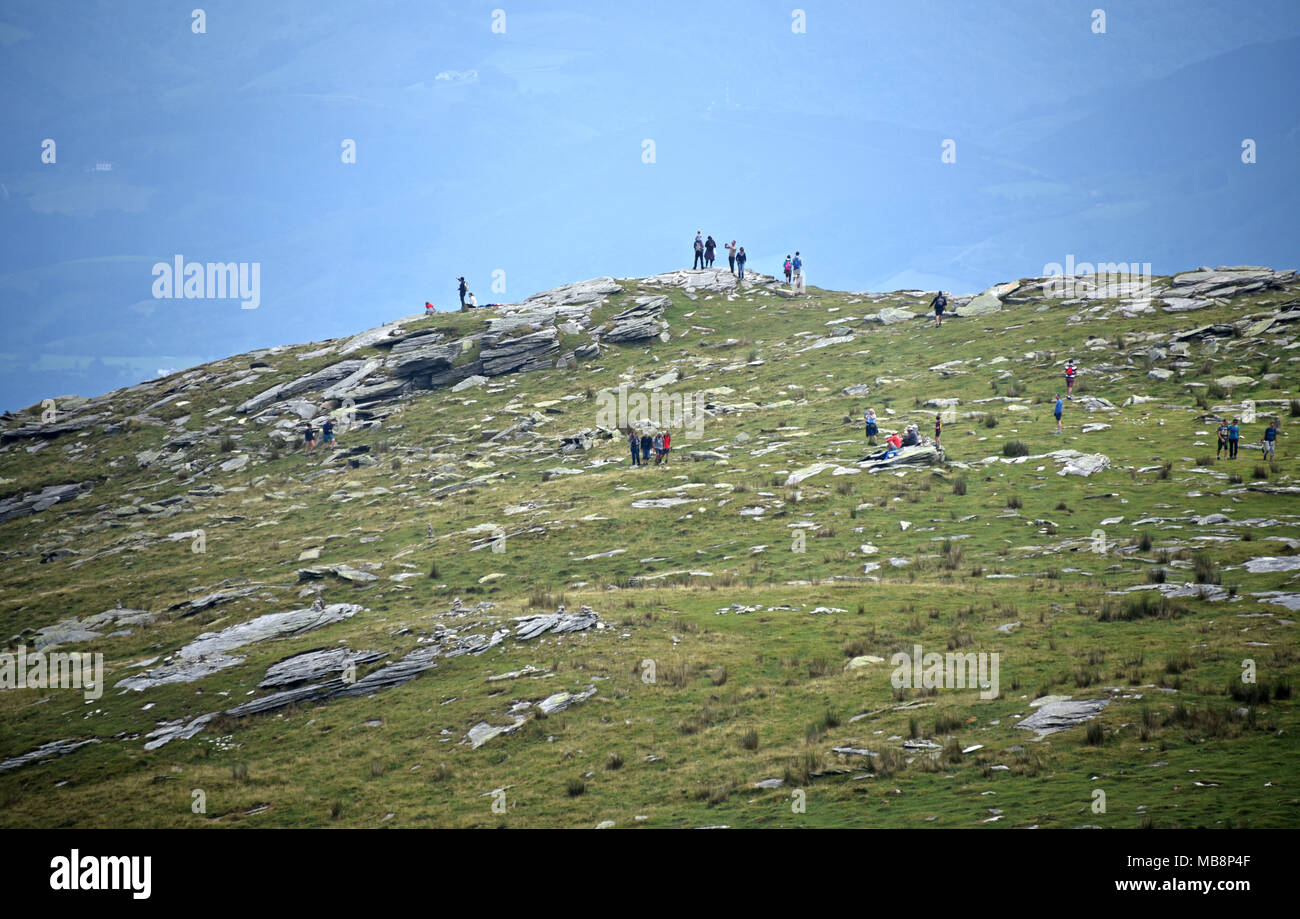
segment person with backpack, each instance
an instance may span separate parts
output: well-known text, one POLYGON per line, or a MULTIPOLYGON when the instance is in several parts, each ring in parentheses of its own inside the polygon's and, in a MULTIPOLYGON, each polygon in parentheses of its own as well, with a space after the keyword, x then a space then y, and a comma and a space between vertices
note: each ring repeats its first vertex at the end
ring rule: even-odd
POLYGON ((1073 389, 1077 372, 1074 360, 1072 359, 1067 361, 1065 369, 1065 375, 1067 387, 1067 399, 1072 400, 1073 389))
POLYGON ((705 258, 705 266, 711 268, 713 265, 715 255, 716 243, 710 234, 705 242, 704 246, 705 258))
POLYGON ((662 460, 664 465, 668 464, 671 445, 671 432, 666 429, 663 433, 662 460))
POLYGON ((791 264, 794 283, 794 289, 796 293, 802 293, 804 289, 802 268, 803 264, 800 254, 797 250, 791 264))
POLYGON ((941 289, 932 300, 930 305, 933 309, 935 317, 936 327, 940 327, 942 323, 942 317, 947 305, 947 300, 944 293, 941 289))
POLYGON ((649 433, 643 433, 640 438, 640 442, 642 455, 642 460, 641 465, 647 465, 649 462, 653 445, 653 439, 649 433))
POLYGON ((465 297, 468 290, 467 284, 464 277, 462 276, 457 279, 459 283, 458 288, 461 310, 465 310, 465 297))
POLYGON ((640 466, 640 439, 634 429, 629 431, 628 442, 631 453, 633 466, 640 466))
POLYGON ((694 241, 694 259, 692 271, 704 267, 704 244, 702 236, 702 231, 698 231, 694 241))
POLYGON ((662 432, 656 432, 653 438, 653 448, 655 455, 655 466, 660 465, 663 458, 663 436, 662 432))
POLYGON ((1053 414, 1055 418, 1057 426, 1056 434, 1062 434, 1063 401, 1059 392, 1056 396, 1053 414))
POLYGON ((936 413, 934 425, 934 441, 937 447, 940 443, 941 433, 943 424, 941 415, 937 414, 936 413))
POLYGON ((791 283, 793 266, 791 258, 788 253, 783 266, 785 278, 788 284, 791 283))
POLYGON ((305 452, 309 454, 314 448, 316 444, 315 433, 312 423, 309 419, 305 425, 304 436, 305 452))
POLYGON ((1240 418, 1234 418, 1228 429, 1229 460, 1237 458, 1240 435, 1240 418))
POLYGON ((1221 458, 1223 453, 1228 450, 1228 436, 1229 426, 1227 420, 1223 419, 1217 429, 1217 442, 1216 460, 1221 458))
POLYGON ((725 246, 728 252, 729 266, 730 270, 733 275, 735 274, 736 256, 736 241, 733 239, 730 243, 725 246))
POLYGON ((864 412, 865 426, 865 432, 868 439, 868 444, 873 446, 877 445, 878 425, 874 409, 869 408, 864 412))
POLYGON ((744 267, 747 260, 747 256, 743 246, 739 248, 736 257, 736 262, 738 270, 738 279, 743 280, 744 274, 744 267))

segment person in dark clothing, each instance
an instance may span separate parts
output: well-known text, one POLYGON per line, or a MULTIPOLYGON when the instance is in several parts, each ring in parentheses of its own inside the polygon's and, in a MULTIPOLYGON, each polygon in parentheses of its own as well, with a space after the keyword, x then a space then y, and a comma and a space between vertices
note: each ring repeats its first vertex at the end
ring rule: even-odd
POLYGON ((463 276, 458 278, 459 285, 458 287, 460 306, 462 312, 465 308, 465 296, 468 290, 468 286, 463 276))
POLYGON ((632 459, 632 465, 637 466, 641 465, 640 458, 640 440, 635 431, 629 432, 628 441, 632 459))
POLYGON ((711 235, 705 240, 705 266, 712 268, 715 255, 716 243, 711 235))
POLYGON ((642 456, 642 465, 649 461, 651 452, 653 445, 653 437, 646 433, 641 436, 640 441, 642 456))
POLYGON ((1229 459, 1236 459, 1238 452, 1239 441, 1240 435, 1240 418, 1234 418, 1232 423, 1228 429, 1228 437, 1229 459))
POLYGON ((1227 421, 1225 420, 1219 424, 1217 431, 1217 444, 1216 459, 1221 458, 1223 453, 1228 450, 1228 433, 1229 427, 1227 421))
POLYGON ((747 256, 743 246, 739 248, 736 257, 736 262, 738 270, 738 278, 743 280, 744 274, 744 267, 747 260, 747 256))
POLYGON ((934 311, 936 324, 936 328, 942 325, 942 316, 946 308, 947 302, 946 297, 941 289, 933 299, 930 304, 934 311))
POLYGON ((701 233, 698 232, 694 242, 694 256, 693 269, 704 268, 704 244, 701 233))
POLYGON ((304 436, 304 444, 306 453, 312 452, 316 445, 316 438, 314 429, 310 421, 305 423, 304 436))

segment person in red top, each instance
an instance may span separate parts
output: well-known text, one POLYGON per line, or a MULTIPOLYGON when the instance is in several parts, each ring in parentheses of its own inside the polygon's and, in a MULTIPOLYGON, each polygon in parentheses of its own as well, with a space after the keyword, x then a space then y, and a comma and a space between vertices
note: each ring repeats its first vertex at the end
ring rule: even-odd
POLYGON ((900 435, 896 432, 888 437, 886 442, 896 450, 901 449, 902 443, 900 435))
POLYGON ((1072 400, 1072 393, 1077 371, 1073 359, 1067 361, 1065 369, 1065 375, 1067 386, 1067 399, 1072 400))
POLYGON ((662 460, 665 465, 668 463, 670 450, 671 439, 671 435, 669 431, 665 430, 663 434, 663 445, 662 460))

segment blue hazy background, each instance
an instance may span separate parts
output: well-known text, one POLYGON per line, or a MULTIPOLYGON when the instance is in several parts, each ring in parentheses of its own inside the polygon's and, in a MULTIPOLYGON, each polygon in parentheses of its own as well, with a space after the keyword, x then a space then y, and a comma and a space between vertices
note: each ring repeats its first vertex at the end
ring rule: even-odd
POLYGON ((67 394, 90 395, 247 349, 347 335, 434 304, 455 306, 455 276, 464 274, 481 302, 512 302, 546 288, 599 275, 640 276, 689 265, 695 230, 747 246, 751 268, 774 274, 787 252, 803 251, 810 284, 853 291, 943 287, 961 293, 1042 271, 1050 261, 1149 261, 1157 274, 1217 263, 1295 267, 1300 209, 1300 4, 1292 0, 921 0, 830 2, 802 0, 807 32, 792 32, 792 2, 434 2, 430 1, 6 3, 0 15, 0 409, 67 394), (236 300, 153 300, 151 266, 179 254, 188 260, 260 262, 261 308, 243 311, 236 300), (1257 142, 1258 163, 1241 163, 1242 139, 1257 142), (43 139, 56 140, 57 163, 41 163, 43 139), (340 161, 343 139, 356 141, 356 164, 340 161), (206 34, 192 32, 193 7, 205 10, 206 34), (956 163, 941 163, 943 140, 955 141, 956 163), (1106 10, 1106 34, 1093 33, 1095 7, 1106 10), (505 33, 492 32, 494 8, 505 11, 505 33), (655 163, 643 163, 643 139, 655 141, 655 163), (490 289, 495 269, 505 272, 505 293, 490 289))

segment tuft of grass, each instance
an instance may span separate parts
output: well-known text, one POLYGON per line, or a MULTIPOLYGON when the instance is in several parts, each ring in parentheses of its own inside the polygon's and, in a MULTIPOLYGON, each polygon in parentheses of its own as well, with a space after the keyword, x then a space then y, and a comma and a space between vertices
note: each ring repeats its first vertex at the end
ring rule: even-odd
POLYGON ((1004 441, 1002 450, 1004 457, 1013 457, 1028 456, 1030 451, 1028 445, 1021 441, 1017 440, 1004 441))

